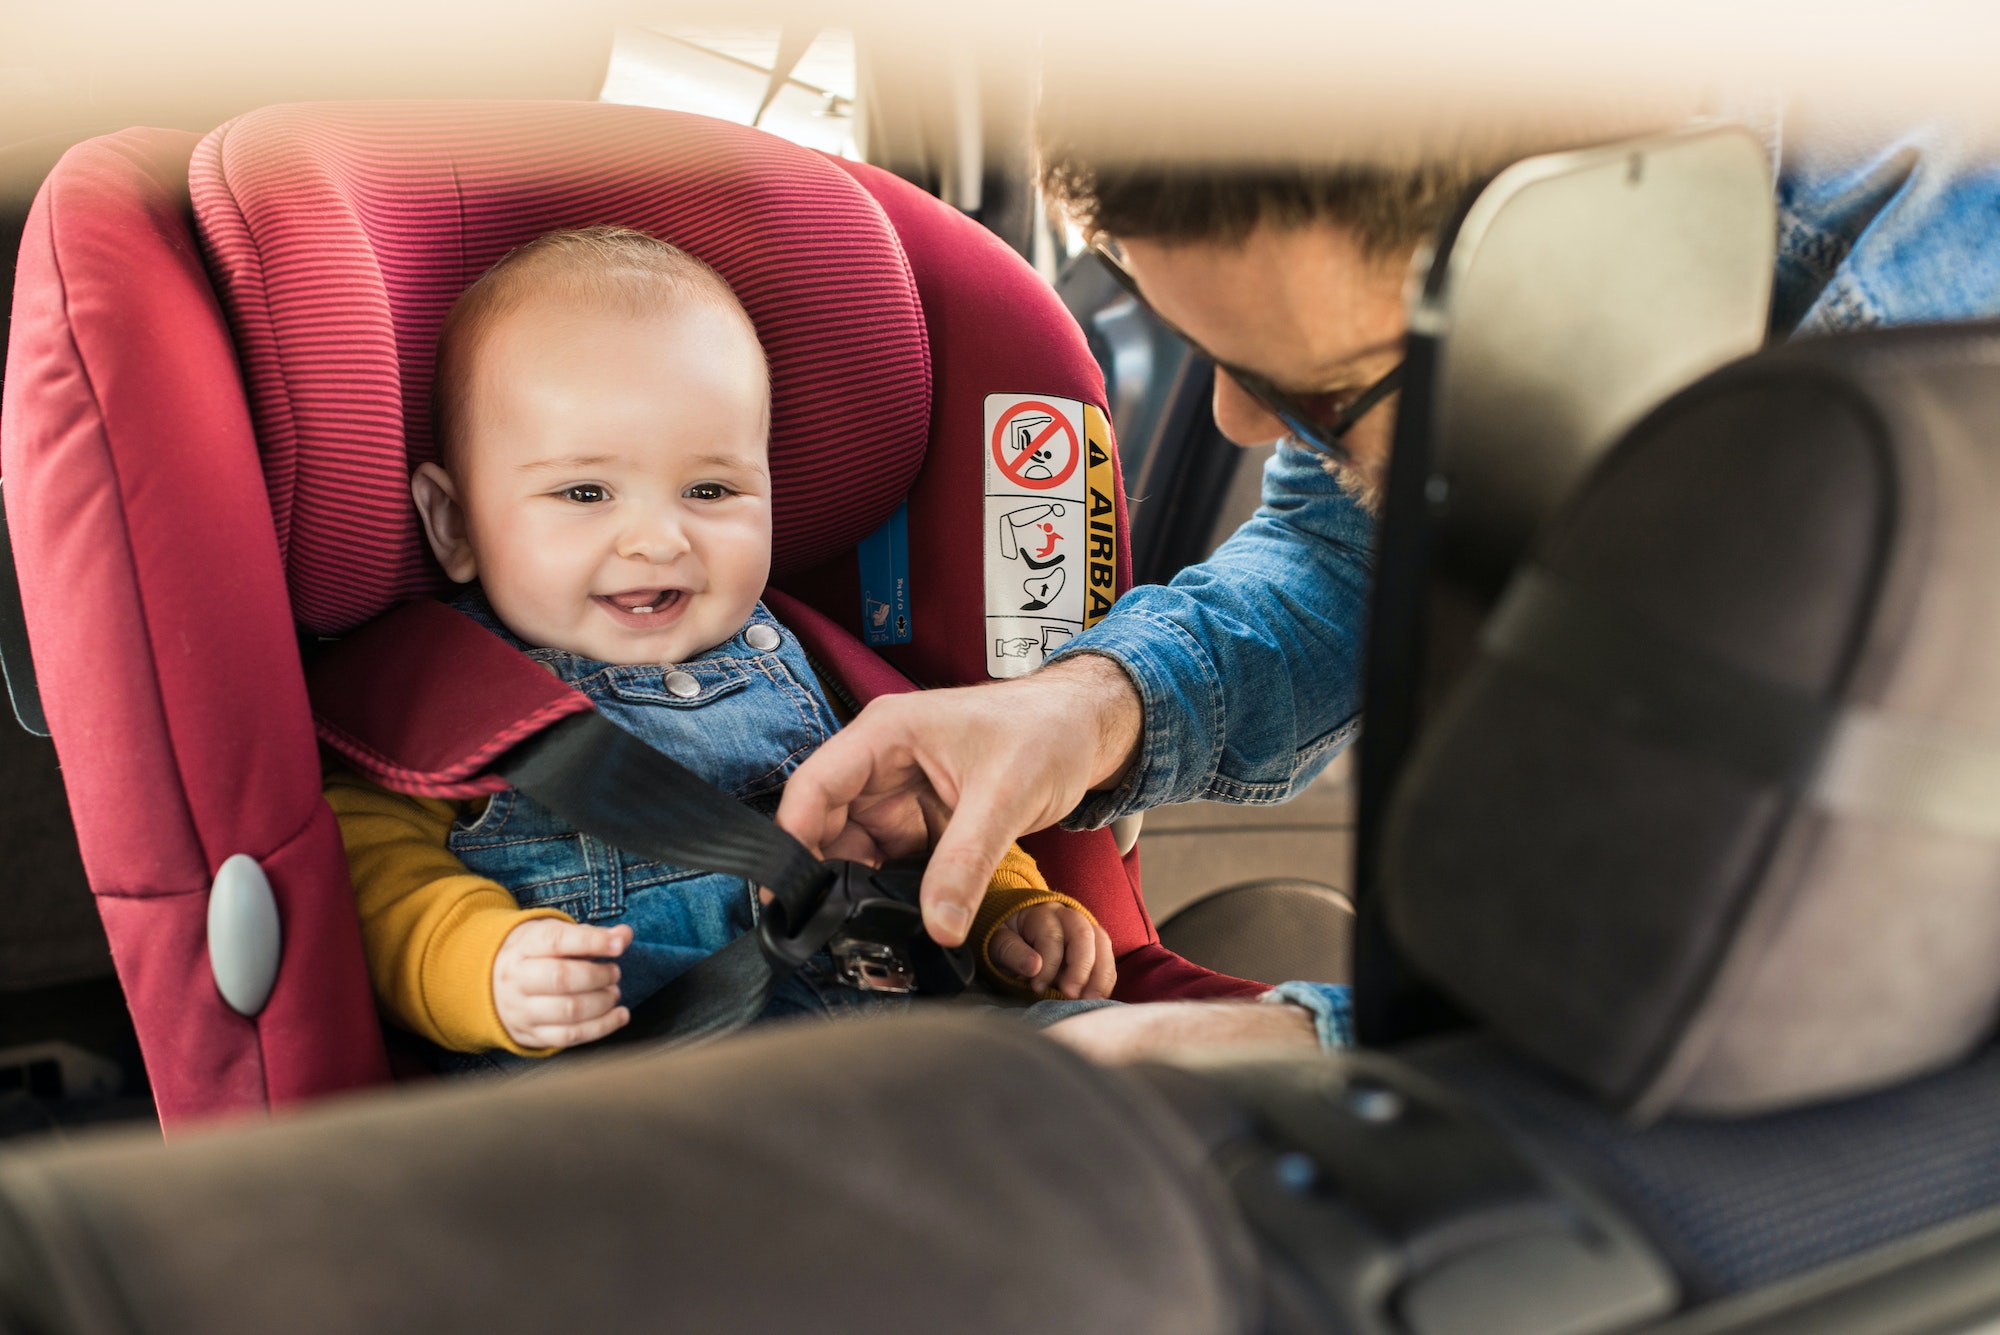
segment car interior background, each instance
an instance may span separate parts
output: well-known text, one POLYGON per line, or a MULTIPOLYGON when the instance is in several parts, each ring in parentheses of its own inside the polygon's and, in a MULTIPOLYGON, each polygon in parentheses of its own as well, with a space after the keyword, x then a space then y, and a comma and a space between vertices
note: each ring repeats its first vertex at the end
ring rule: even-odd
MULTIPOLYGON (((2000 394, 1990 330, 1901 333, 1755 354, 1770 294, 1769 164, 1752 138, 1725 129, 1543 159, 1497 181, 1447 233, 1412 296, 1414 374, 1398 422, 1367 696, 1384 738, 1283 808, 1167 808, 1118 833, 1142 849, 1147 901, 1165 943, 1199 964, 1265 981, 1360 974, 1364 1041, 1395 1048, 1402 1062, 1344 1067, 1339 1147, 1312 1146, 1364 1182, 1367 1152, 1424 1176, 1389 1127, 1414 1107, 1446 1124, 1470 1106, 1538 1169, 1544 1233, 1438 1245, 1463 1199, 1373 1218, 1400 1287, 1356 1299, 1354 1329, 1456 1330, 1933 1331, 1978 1329, 2000 1306, 2000 1138, 1990 1037, 1997 987, 1972 946, 1941 963, 1896 933, 1979 922, 1996 890, 1982 851, 1952 862, 1916 836, 1814 879, 1786 860, 1748 871, 1693 835, 1669 851, 1646 841, 1696 828, 1684 811, 1619 826, 1615 788, 1631 730, 1666 727, 1676 748, 1709 723, 1649 725, 1590 672, 1652 657, 1666 699, 1687 679, 1739 681, 1665 643, 1604 626, 1532 582, 1628 578, 1636 600, 1674 584, 1646 555, 1733 524, 1795 554, 1830 532, 1876 534, 1876 566, 1916 569, 1933 549, 1981 554, 2000 394), (1861 1023, 1813 972, 1836 973, 1868 949, 1831 928, 1802 943, 1771 925, 1800 903, 1889 940, 1863 990, 1899 998, 1886 1027, 1861 1023), (1528 674, 1577 694, 1590 726, 1517 790, 1481 769, 1495 755, 1535 755, 1528 674), (1702 451, 1725 438, 1772 475, 1840 474, 1804 500, 1758 473, 1743 491, 1773 504, 1708 515, 1727 466, 1702 451), (1673 940, 1657 975, 1596 947, 1627 929, 1619 890, 1657 863, 1681 879, 1636 896, 1644 941, 1673 940), (1577 847, 1613 825, 1633 858, 1550 868, 1541 850, 1577 847), (1949 861, 1954 871, 1901 899, 1899 879, 1949 861), (1565 959, 1522 926, 1557 922, 1565 959), (1729 980, 1727 1025, 1706 985, 1729 980), (1618 468, 1578 481, 1614 445, 1618 468), (1590 1256, 1550 1259, 1550 1235, 1590 1256), (1924 545, 1934 519, 1956 542, 1924 545)), ((986 225, 1052 284, 1101 366, 1131 503, 1134 578, 1160 581, 1207 554, 1254 508, 1263 457, 1223 441, 1206 409, 1215 371, 1128 297, 1039 205, 1028 147, 1036 88, 1009 51, 920 56, 902 39, 816 27, 623 23, 444 79, 406 51, 359 94, 590 98, 697 110, 885 167, 986 225)), ((0 1135, 150 1115, 146 1080, 75 851, 48 742, 0 728, 0 844, 10 865, 0 903, 0 1135)), ((1986 579, 1863 575, 1825 596, 1846 637, 1949 663, 1938 717, 1973 731, 1986 721, 1978 643, 1935 645, 1877 608, 1931 578, 1969 619, 1989 612, 1986 579)), ((40 179, 71 143, 130 123, 170 121, 200 132, 249 107, 323 93, 275 73, 160 117, 138 96, 90 121, 41 126, 6 149, 5 219, 15 239, 40 179)), ((1804 839, 1795 824, 1881 814, 1880 779, 1824 779, 1826 731, 1807 731, 1774 786, 1827 804, 1832 817, 1724 793, 1760 846, 1804 839)), ((1775 557, 1705 602, 1739 629, 1846 571, 1834 560, 1794 568, 1775 557)), ((1991 775, 1977 755, 1896 818, 1984 845, 1992 832, 1960 809, 1991 775)), ((1845 719, 1858 656, 1826 651, 1838 707, 1812 716, 1826 730, 1845 719)))

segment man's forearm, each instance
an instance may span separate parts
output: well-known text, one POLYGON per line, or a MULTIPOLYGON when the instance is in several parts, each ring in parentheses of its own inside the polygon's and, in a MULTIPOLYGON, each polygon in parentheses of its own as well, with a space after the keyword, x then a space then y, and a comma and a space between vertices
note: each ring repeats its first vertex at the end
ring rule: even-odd
POLYGON ((1293 796, 1356 731, 1361 657, 1371 576, 1372 526, 1366 514, 1314 458, 1295 448, 1283 449, 1266 473, 1265 504, 1211 559, 1180 572, 1169 586, 1145 586, 1126 594, 1102 621, 1068 643, 1045 672, 1093 653, 1117 662, 1140 701, 1138 744, 1123 778, 1109 793, 1099 787, 1065 822, 1079 828, 1104 824, 1129 811, 1199 799, 1244 803, 1272 803, 1293 796))

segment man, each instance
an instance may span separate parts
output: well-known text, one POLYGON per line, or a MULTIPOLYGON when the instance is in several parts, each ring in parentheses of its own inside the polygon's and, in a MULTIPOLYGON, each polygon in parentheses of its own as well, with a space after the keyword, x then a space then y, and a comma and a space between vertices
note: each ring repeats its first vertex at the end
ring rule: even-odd
MULTIPOLYGON (((1115 243, 1146 302, 1218 361, 1213 413, 1223 433, 1244 446, 1280 439, 1258 514, 1208 561, 1184 571, 1169 585, 1138 588, 1036 674, 1010 682, 880 699, 791 779, 778 820, 830 856, 908 856, 936 837, 923 894, 927 922, 940 941, 961 940, 987 876, 1013 837, 1053 824, 1092 828, 1128 812, 1191 799, 1278 803, 1298 793, 1357 732, 1373 499, 1385 474, 1395 399, 1367 395, 1398 362, 1405 322, 1402 288, 1414 251, 1497 160, 1443 158, 1419 167, 1302 167, 1245 170, 1106 165, 1061 147, 1048 150, 1045 184, 1093 237, 1115 243), (1295 438, 1299 423, 1338 426, 1347 407, 1360 410, 1339 440, 1352 462, 1333 470, 1295 438)), ((1830 148, 1787 156, 1777 184, 1781 236, 1771 325, 1777 337, 1925 320, 1980 318, 2000 311, 1999 170, 1971 159, 1947 132, 1925 129, 1873 150, 1830 148)), ((1333 1037, 1328 1009, 1185 1003, 1078 1017, 1051 1031, 1100 1056, 1126 1056, 1188 1040, 1333 1037)))

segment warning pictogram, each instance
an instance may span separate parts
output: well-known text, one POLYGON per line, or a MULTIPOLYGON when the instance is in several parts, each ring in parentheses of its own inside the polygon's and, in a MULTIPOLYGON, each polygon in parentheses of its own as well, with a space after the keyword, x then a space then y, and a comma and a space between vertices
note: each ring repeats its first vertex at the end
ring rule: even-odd
POLYGON ((1025 675, 1107 613, 1117 594, 1117 523, 1115 469, 1109 424, 1098 405, 1051 394, 993 393, 984 399, 983 434, 986 439, 983 560, 988 675, 998 678, 1025 675))
POLYGON ((1075 473, 1081 453, 1078 429, 1062 408, 1042 401, 1026 400, 1016 403, 1000 416, 992 432, 991 443, 992 458, 1005 479, 1029 490, 1050 490, 1060 487, 1075 473))

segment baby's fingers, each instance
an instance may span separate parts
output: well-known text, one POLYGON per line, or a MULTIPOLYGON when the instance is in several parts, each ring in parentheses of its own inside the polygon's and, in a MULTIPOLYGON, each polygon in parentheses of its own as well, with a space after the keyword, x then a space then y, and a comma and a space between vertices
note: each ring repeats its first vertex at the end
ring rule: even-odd
POLYGON ((1064 906, 1055 916, 1061 926, 1065 947, 1059 974, 1053 985, 1065 998, 1076 999, 1083 997, 1092 977, 1099 951, 1099 943, 1094 925, 1085 915, 1064 906))
POLYGON ((629 1020, 629 1010, 620 1006, 595 1019, 569 1024, 534 1026, 529 1029, 529 1037, 523 1046, 537 1048, 567 1048, 598 1040, 624 1026, 629 1020))
POLYGON ((557 994, 537 994, 522 996, 514 1009, 516 1019, 523 1027, 533 1029, 584 1024, 601 1018, 619 1007, 619 991, 614 985, 591 991, 557 994))
POLYGON ((988 941, 987 954, 990 961, 999 970, 1025 980, 1034 978, 1043 968, 1043 957, 1021 937, 1012 925, 1003 924, 993 932, 988 941))
POLYGON ((1110 997, 1115 986, 1117 977, 1116 962, 1108 932, 1100 925, 1092 923, 1092 936, 1095 943, 1096 953, 1089 980, 1083 989, 1082 996, 1087 999, 1102 999, 1110 997))
POLYGON ((555 956, 534 956, 519 962, 513 967, 511 980, 521 993, 530 996, 558 996, 595 993, 608 989, 614 991, 622 973, 617 965, 586 958, 567 958, 555 956))
POLYGON ((1040 956, 1040 968, 1026 976, 1032 989, 1038 994, 1047 992, 1053 987, 1064 965, 1067 952, 1071 944, 1066 924, 1050 905, 1038 905, 1028 910, 1016 919, 1027 942, 1040 956))
POLYGON ((606 928, 586 924, 564 923, 557 920, 546 920, 557 929, 544 953, 548 955, 590 959, 614 958, 621 954, 633 939, 633 929, 628 925, 606 928))

